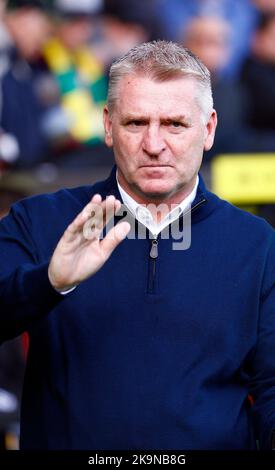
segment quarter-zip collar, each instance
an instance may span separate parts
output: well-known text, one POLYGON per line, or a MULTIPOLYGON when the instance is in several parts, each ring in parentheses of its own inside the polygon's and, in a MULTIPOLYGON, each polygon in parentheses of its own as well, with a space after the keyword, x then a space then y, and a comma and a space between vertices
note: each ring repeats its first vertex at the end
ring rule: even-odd
POLYGON ((147 208, 146 205, 137 203, 120 185, 116 174, 117 183, 120 194, 124 204, 131 212, 135 218, 149 230, 155 238, 159 235, 159 233, 176 220, 182 215, 190 209, 192 203, 196 197, 197 189, 199 182, 199 178, 198 176, 194 187, 192 191, 181 203, 176 205, 159 223, 155 222, 151 213, 147 208))
MULTIPOLYGON (((198 184, 196 196, 191 206, 192 216, 192 224, 200 221, 209 216, 213 212, 219 201, 218 195, 217 196, 206 189, 204 182, 200 173, 199 174, 199 184, 198 184)), ((114 195, 123 204, 122 198, 118 188, 116 177, 117 168, 115 164, 112 170, 110 175, 103 185, 102 182, 97 184, 95 188, 98 192, 104 198, 109 195, 114 195), (104 191, 101 190, 104 186, 104 191)))

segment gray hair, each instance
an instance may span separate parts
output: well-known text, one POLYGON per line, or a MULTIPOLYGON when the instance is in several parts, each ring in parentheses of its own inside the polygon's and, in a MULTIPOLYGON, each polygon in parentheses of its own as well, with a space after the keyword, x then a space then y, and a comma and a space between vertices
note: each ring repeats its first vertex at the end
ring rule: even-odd
POLYGON ((157 81, 162 82, 181 77, 192 77, 197 80, 199 92, 196 98, 206 120, 209 118, 213 108, 213 102, 211 86, 210 73, 206 66, 190 51, 179 44, 162 40, 158 40, 138 45, 131 49, 123 56, 115 61, 111 66, 109 76, 108 107, 111 115, 117 100, 118 86, 121 79, 128 74, 134 74, 146 76, 157 81))

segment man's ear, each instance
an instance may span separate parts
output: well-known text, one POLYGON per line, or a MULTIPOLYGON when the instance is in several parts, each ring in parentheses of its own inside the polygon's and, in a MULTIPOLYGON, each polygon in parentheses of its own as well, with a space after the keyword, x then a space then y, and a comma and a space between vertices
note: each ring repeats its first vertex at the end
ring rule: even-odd
POLYGON ((103 116, 103 120, 105 132, 105 142, 108 147, 112 147, 113 146, 112 131, 112 122, 111 120, 109 111, 107 106, 104 107, 103 116))
POLYGON ((215 110, 213 109, 210 117, 206 125, 205 133, 205 137, 204 148, 205 151, 210 150, 213 145, 217 123, 217 114, 215 110))

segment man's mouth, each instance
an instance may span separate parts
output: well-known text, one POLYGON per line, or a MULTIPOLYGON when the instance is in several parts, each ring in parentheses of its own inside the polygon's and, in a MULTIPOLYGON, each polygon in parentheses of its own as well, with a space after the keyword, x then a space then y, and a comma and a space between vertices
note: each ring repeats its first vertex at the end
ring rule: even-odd
POLYGON ((150 164, 146 165, 142 165, 141 168, 160 168, 171 167, 171 165, 165 164, 160 164, 154 165, 156 164, 150 164))

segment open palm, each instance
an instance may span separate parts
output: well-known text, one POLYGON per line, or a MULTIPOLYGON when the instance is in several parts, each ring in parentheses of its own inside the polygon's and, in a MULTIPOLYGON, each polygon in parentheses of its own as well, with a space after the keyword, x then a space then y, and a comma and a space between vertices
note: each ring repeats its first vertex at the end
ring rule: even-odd
POLYGON ((91 200, 67 228, 56 247, 51 260, 48 271, 49 279, 54 288, 61 291, 67 290, 83 281, 97 272, 106 261, 117 246, 127 235, 130 229, 130 224, 127 222, 121 222, 111 229, 103 239, 99 238, 103 228, 120 208, 121 203, 113 196, 109 196, 103 202, 100 195, 96 194, 91 200))

